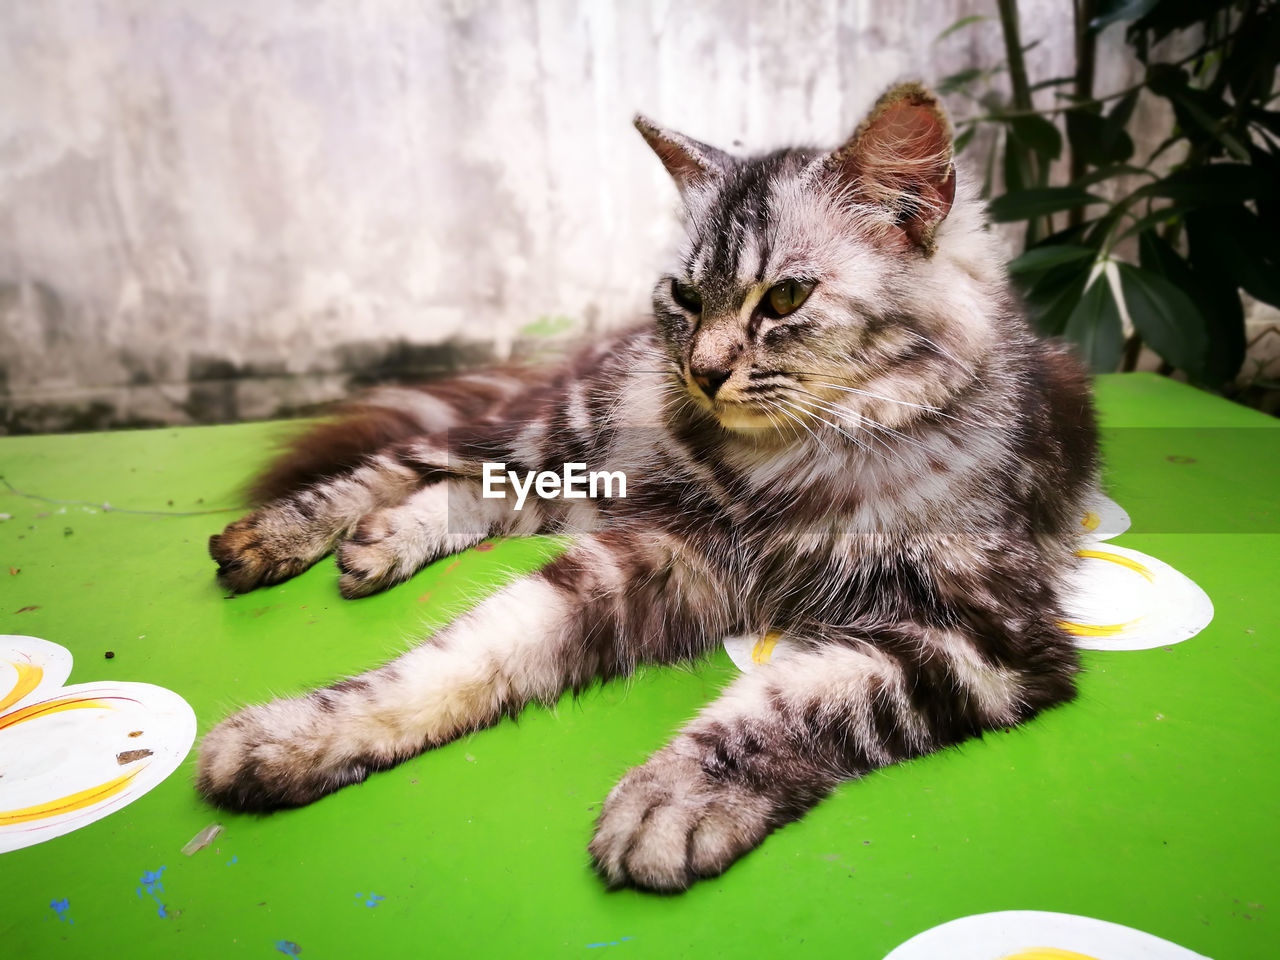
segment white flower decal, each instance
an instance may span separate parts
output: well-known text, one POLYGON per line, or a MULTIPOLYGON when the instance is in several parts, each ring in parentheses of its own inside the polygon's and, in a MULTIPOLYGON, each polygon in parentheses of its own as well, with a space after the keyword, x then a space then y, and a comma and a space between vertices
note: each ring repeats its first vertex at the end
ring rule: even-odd
POLYGON ((149 684, 111 681, 62 686, 72 670, 72 656, 64 647, 35 637, 0 634, 0 853, 36 844, 87 825, 127 805, 166 779, 187 756, 196 734, 196 716, 185 700, 170 690, 149 684))

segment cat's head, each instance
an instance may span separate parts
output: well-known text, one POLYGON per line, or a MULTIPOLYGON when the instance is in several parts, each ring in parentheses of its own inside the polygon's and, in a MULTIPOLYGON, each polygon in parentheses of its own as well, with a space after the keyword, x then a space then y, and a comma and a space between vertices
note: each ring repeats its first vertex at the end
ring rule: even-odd
POLYGON ((792 149, 741 159, 637 117, 636 125, 674 179, 684 202, 688 235, 676 267, 656 284, 653 301, 660 333, 693 401, 730 429, 804 425, 850 430, 899 425, 941 404, 972 375, 995 335, 991 322, 1002 276, 975 202, 957 193, 950 126, 934 95, 916 83, 888 90, 847 142, 832 151, 792 149))

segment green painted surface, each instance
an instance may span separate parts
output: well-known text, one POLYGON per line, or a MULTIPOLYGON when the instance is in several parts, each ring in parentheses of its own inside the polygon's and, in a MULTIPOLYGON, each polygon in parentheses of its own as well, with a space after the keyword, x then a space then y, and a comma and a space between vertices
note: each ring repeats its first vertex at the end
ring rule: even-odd
MULTIPOLYGON (((726 874, 676 898, 604 890, 590 871, 584 849, 598 803, 626 766, 639 762, 735 674, 722 651, 696 670, 652 670, 449 745, 303 809, 264 817, 228 815, 209 808, 191 790, 192 759, 142 800, 77 832, 0 857, 0 949, 5 957, 271 957, 288 940, 309 960, 328 957, 577 956, 683 957, 809 955, 877 959, 918 931, 960 916, 1007 908, 1081 913, 1140 928, 1220 960, 1280 956, 1276 726, 1280 688, 1279 542, 1275 517, 1280 438, 1273 421, 1153 376, 1104 377, 1098 391, 1108 430, 1109 484, 1141 529, 1116 540, 1165 560, 1201 584, 1217 605, 1214 622, 1191 642, 1145 652, 1087 654, 1080 699, 1028 725, 846 785, 802 822, 783 829, 726 874), (167 918, 136 892, 142 873, 162 867, 167 918), (215 820, 227 828, 214 845, 188 858, 179 848, 215 820), (74 925, 59 920, 49 902, 63 897, 74 925)), ((182 516, 93 511, 1 493, 0 632, 32 634, 63 644, 77 657, 70 682, 138 679, 172 688, 193 704, 202 732, 236 705, 356 672, 391 656, 510 570, 535 566, 549 544, 507 542, 440 562, 386 595, 343 602, 328 561, 290 583, 227 600, 216 587, 204 541, 235 513, 182 516)), ((141 510, 188 511, 228 508, 277 427, 245 426, 0 440, 0 475, 25 492, 141 510)))

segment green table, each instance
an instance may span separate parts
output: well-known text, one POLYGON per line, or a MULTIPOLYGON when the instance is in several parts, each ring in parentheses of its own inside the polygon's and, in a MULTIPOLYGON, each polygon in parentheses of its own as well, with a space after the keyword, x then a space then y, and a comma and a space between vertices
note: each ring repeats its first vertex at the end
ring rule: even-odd
MULTIPOLYGON (((603 889, 584 852, 598 805, 618 776, 658 746, 736 673, 722 650, 697 669, 651 669, 434 751, 306 808, 262 817, 215 812, 192 791, 193 757, 161 786, 109 817, 48 842, 0 856, 0 952, 7 957, 269 957, 296 949, 305 957, 581 956, 586 951, 654 958, 812 954, 876 960, 916 933, 960 915, 1024 908, 1082 914, 1137 927, 1219 960, 1280 956, 1276 723, 1280 689, 1276 484, 1280 474, 1280 433, 1268 418, 1152 375, 1101 377, 1097 391, 1107 433, 1108 486, 1136 523, 1118 542, 1163 559, 1202 585, 1217 606, 1213 624, 1187 643, 1142 652, 1086 654, 1079 700, 1028 725, 849 783, 803 821, 775 834, 726 874, 675 898, 603 889), (167 918, 138 890, 144 873, 162 868, 167 918), (213 845, 188 857, 180 848, 211 822, 226 828, 213 845)), ((377 664, 462 608, 507 568, 533 569, 553 549, 543 541, 509 541, 441 561, 398 588, 363 601, 342 601, 331 562, 277 587, 230 599, 216 587, 205 541, 235 514, 236 488, 260 460, 279 424, 0 439, 0 472, 14 488, 47 501, 0 491, 0 633, 32 634, 66 646, 77 658, 70 682, 136 679, 172 688, 194 706, 202 732, 237 705, 295 691, 377 664), (115 511, 49 501, 110 502, 115 511)))

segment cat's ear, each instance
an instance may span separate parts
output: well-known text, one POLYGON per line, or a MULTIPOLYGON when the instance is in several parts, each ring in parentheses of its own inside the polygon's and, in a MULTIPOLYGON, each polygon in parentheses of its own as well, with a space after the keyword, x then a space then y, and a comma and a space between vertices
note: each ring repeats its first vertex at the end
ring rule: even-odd
POLYGON ((683 195, 690 189, 705 186, 723 177, 732 164, 733 159, 722 151, 676 132, 658 127, 643 115, 636 114, 633 123, 649 145, 657 155, 683 195))
POLYGON ((935 95, 918 83, 904 83, 890 89, 882 96, 851 138, 826 159, 827 173, 835 177, 861 201, 882 205, 893 211, 897 225, 910 241, 929 254, 933 246, 933 232, 951 210, 956 186, 951 127, 935 95))

